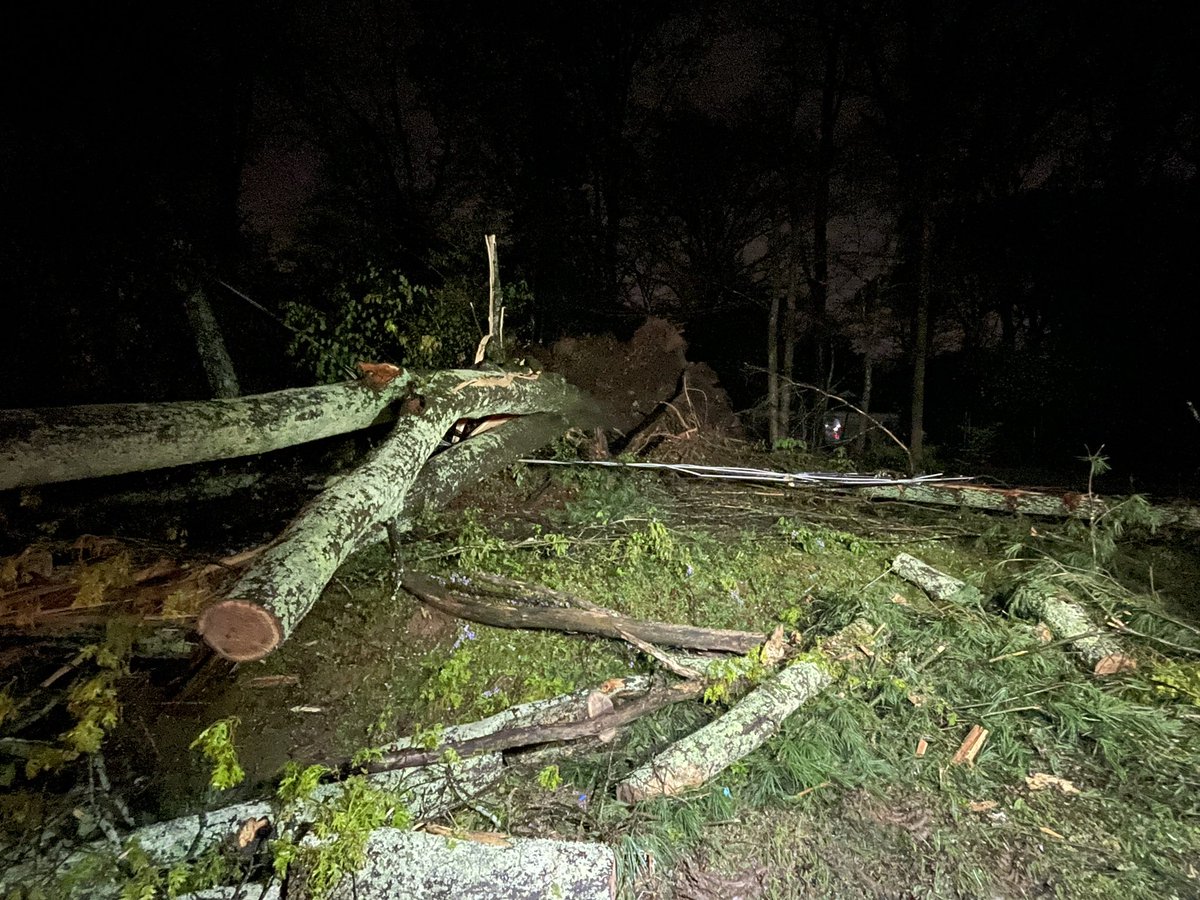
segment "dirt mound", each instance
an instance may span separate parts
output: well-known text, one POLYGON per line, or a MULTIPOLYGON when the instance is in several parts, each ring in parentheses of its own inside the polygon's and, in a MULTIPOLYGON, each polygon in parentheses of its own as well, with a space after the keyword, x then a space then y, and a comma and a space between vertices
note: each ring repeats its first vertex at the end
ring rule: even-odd
POLYGON ((626 343, 610 335, 563 338, 554 344, 545 355, 547 369, 558 373, 593 396, 602 410, 607 427, 623 435, 631 435, 652 418, 658 418, 667 409, 664 404, 670 404, 679 412, 673 430, 678 434, 691 428, 736 432, 740 427, 727 395, 720 385, 716 373, 705 363, 689 363, 686 357, 687 344, 679 329, 664 319, 652 317, 646 320, 626 343))

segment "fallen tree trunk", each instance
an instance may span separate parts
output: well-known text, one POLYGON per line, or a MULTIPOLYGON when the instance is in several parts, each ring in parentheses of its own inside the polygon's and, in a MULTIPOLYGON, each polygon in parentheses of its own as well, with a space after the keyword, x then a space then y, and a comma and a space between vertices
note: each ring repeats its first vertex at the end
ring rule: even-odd
POLYGON ((1066 589, 1034 578, 1023 582, 1013 594, 1009 604, 1017 613, 1042 620, 1057 638, 1068 643, 1097 675, 1108 675, 1136 668, 1136 661, 1123 653, 1121 644, 1078 603, 1066 589))
MULTIPOLYGON (((1106 515, 1115 507, 1114 503, 1101 497, 1073 492, 1056 492, 998 488, 973 484, 946 484, 872 485, 853 488, 856 494, 870 499, 902 501, 929 505, 950 506, 1047 517, 1091 519, 1106 515)), ((1155 505, 1151 514, 1157 526, 1175 525, 1200 530, 1200 509, 1183 504, 1155 505)))
MULTIPOLYGON (((209 812, 203 812, 137 828, 127 836, 126 844, 137 844, 156 866, 171 867, 217 843, 232 839, 246 820, 268 818, 276 828, 282 828, 276 803, 264 800, 239 803, 209 812)), ((503 761, 498 754, 487 754, 449 764, 441 762, 423 769, 411 769, 366 776, 374 788, 406 795, 415 819, 434 818, 461 805, 463 798, 476 795, 494 785, 502 775, 503 761)), ((99 841, 76 851, 64 851, 58 844, 45 848, 32 859, 0 870, 0 890, 45 887, 70 875, 75 869, 120 855, 121 846, 99 841)), ((346 789, 343 782, 320 784, 279 836, 298 836, 317 814, 319 805, 335 801, 346 789)), ((78 880, 64 896, 94 900, 119 896, 122 878, 116 865, 98 868, 106 877, 102 881, 99 874, 84 881, 78 880)), ((59 891, 51 891, 50 896, 59 896, 59 891)))
MULTIPOLYGON (((405 501, 403 509, 395 523, 400 532, 407 531, 422 512, 440 509, 467 487, 502 468, 515 464, 519 458, 544 446, 567 431, 572 422, 565 416, 555 413, 539 413, 512 418, 500 428, 469 437, 431 458, 421 470, 405 501)), ((386 529, 381 524, 367 530, 359 541, 357 550, 388 539, 386 529)))
POLYGON ((893 573, 917 586, 934 600, 964 605, 969 604, 973 605, 981 603, 984 598, 978 589, 960 580, 947 575, 906 553, 900 553, 894 560, 891 567, 893 573))
POLYGON ((497 627, 564 631, 592 634, 620 640, 631 634, 649 643, 699 650, 712 650, 743 654, 763 644, 765 635, 748 632, 638 620, 608 611, 571 608, 522 606, 489 602, 467 596, 469 585, 449 586, 433 577, 408 571, 400 580, 403 588, 423 602, 449 615, 497 627))
MULTIPOLYGON (((434 818, 461 804, 463 798, 476 796, 498 780, 505 764, 499 753, 488 753, 450 763, 439 761, 430 767, 381 772, 366 776, 372 785, 383 790, 410 791, 410 810, 418 820, 434 818)), ((185 816, 135 829, 127 838, 142 847, 157 865, 171 866, 188 859, 191 852, 199 853, 215 842, 231 838, 246 819, 267 817, 274 821, 278 810, 272 801, 262 800, 240 803, 207 812, 185 816)), ((599 693, 611 700, 634 699, 646 695, 652 684, 644 675, 623 679, 613 679, 599 686, 513 707, 482 720, 446 728, 442 739, 454 743, 475 739, 505 729, 550 725, 585 714, 589 697, 599 693)), ((97 843, 72 852, 56 844, 35 853, 34 859, 0 870, 0 891, 49 883, 50 879, 69 874, 74 868, 100 857, 121 852, 111 844, 97 843)), ((333 800, 345 789, 342 782, 320 784, 293 824, 297 830, 317 811, 315 804, 333 800)), ((71 896, 107 897, 116 895, 114 884, 98 885, 93 882, 81 884, 71 896)), ((410 737, 385 746, 383 752, 400 752, 416 744, 410 737)))
MULTIPOLYGON (((832 680, 831 667, 804 660, 792 664, 745 696, 725 714, 677 742, 631 773, 616 787, 617 798, 626 803, 635 803, 652 797, 671 796, 702 785, 720 772, 757 749, 779 729, 785 719, 801 705, 819 694, 832 680)), ((825 648, 850 645, 858 648, 872 642, 872 627, 859 619, 828 641, 825 648)))
POLYGON ((552 412, 569 417, 584 415, 588 404, 584 396, 556 375, 446 371, 433 373, 421 387, 422 408, 402 417, 389 437, 356 468, 311 501, 233 587, 228 598, 205 609, 197 625, 206 642, 221 655, 236 662, 261 659, 281 645, 312 606, 338 567, 383 523, 391 522, 404 511, 407 493, 437 445, 455 421, 501 414, 518 415, 552 412))
POLYGON ((396 418, 395 406, 420 383, 419 375, 405 372, 380 390, 362 380, 227 399, 154 404, 120 404, 0 411, 0 490, 161 468, 258 454, 361 429, 396 418))
MULTIPOLYGON (((460 838, 382 827, 371 834, 365 849, 365 863, 355 872, 343 877, 335 889, 325 896, 330 900, 389 900, 406 897, 428 900, 524 900, 559 897, 577 900, 612 900, 616 894, 616 861, 612 850, 604 844, 488 835, 460 838)), ((311 900, 303 868, 295 879, 289 879, 288 896, 311 900)))

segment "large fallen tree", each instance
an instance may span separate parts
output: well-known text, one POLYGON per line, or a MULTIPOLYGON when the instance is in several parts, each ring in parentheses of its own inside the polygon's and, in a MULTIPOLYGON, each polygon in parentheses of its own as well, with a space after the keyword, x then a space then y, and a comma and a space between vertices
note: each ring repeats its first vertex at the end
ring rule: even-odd
MULTIPOLYGON (((356 550, 379 535, 379 528, 405 513, 409 491, 438 445, 456 421, 502 415, 528 415, 550 412, 579 419, 588 418, 588 399, 559 377, 542 373, 494 373, 454 370, 429 374, 388 437, 360 465, 310 501, 267 550, 260 554, 223 600, 203 611, 197 627, 208 644, 224 657, 237 661, 260 660, 282 644, 309 610, 339 566, 356 550)), ((436 493, 440 488, 433 483, 429 490, 436 493)))

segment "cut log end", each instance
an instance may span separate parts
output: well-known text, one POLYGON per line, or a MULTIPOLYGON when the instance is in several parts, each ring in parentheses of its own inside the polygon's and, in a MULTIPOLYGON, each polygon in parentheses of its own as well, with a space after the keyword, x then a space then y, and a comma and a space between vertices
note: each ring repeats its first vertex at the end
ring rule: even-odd
POLYGON ((207 644, 223 657, 236 662, 256 661, 265 657, 278 648, 285 638, 280 620, 272 612, 256 604, 236 599, 227 599, 204 609, 196 628, 207 644))

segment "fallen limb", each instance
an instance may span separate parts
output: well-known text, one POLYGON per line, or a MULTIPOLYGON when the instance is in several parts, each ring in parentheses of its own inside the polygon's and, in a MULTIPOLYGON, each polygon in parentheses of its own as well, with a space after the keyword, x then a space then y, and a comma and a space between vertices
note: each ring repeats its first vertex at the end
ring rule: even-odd
MULTIPOLYGON (((449 751, 464 759, 477 753, 519 749, 555 742, 571 741, 589 737, 597 737, 626 725, 641 717, 675 703, 695 699, 703 694, 705 682, 697 680, 652 688, 646 694, 601 714, 554 724, 536 724, 517 726, 462 740, 444 740, 434 749, 410 747, 383 754, 366 765, 366 772, 381 772, 426 765, 442 759, 449 751)), ((352 768, 343 764, 342 771, 348 773, 352 768)))
POLYGON ((522 606, 485 601, 467 596, 470 585, 448 585, 439 578, 407 571, 400 580, 403 588, 423 602, 449 615, 497 627, 548 630, 594 634, 615 639, 623 639, 622 630, 650 643, 693 649, 745 653, 763 643, 767 636, 756 633, 638 620, 608 611, 522 606))
POLYGON ((1065 588, 1037 579, 1027 579, 1017 588, 1010 601, 1010 607, 1020 614, 1039 619, 1045 623, 1056 637, 1071 646, 1097 675, 1107 675, 1136 668, 1136 661, 1124 653, 1120 643, 1089 615, 1087 611, 1065 588))
MULTIPOLYGON (((425 511, 440 509, 466 488, 491 474, 515 463, 523 456, 548 444, 570 428, 570 418, 556 413, 540 413, 517 417, 505 422, 502 427, 469 437, 432 457, 422 468, 411 488, 397 523, 401 532, 409 530, 412 521, 425 511)), ((358 545, 358 550, 387 539, 387 534, 381 524, 365 532, 358 545)))
MULTIPOLYGON (((477 592, 497 595, 505 599, 527 600, 537 605, 548 605, 562 607, 571 607, 603 613, 613 617, 618 615, 582 597, 489 573, 477 573, 471 576, 472 584, 477 592)), ((617 630, 620 637, 632 646, 659 662, 667 670, 685 679, 694 679, 703 677, 702 673, 690 667, 619 625, 617 630)))
POLYGON ((976 605, 983 601, 983 597, 979 590, 969 584, 940 572, 922 561, 905 553, 900 553, 894 560, 891 567, 892 572, 920 588, 934 600, 962 605, 976 605))
POLYGON ((509 373, 491 375, 474 371, 434 372, 422 386, 424 410, 402 417, 389 437, 359 466, 314 498, 285 529, 274 544, 257 557, 226 598, 204 610, 197 627, 207 643, 222 656, 235 661, 260 660, 281 645, 312 606, 336 570, 378 525, 395 520, 404 510, 408 492, 444 434, 456 420, 500 414, 520 415, 551 411, 562 415, 579 414, 587 405, 583 395, 556 376, 509 373))
MULTIPOLYGON (((672 745, 626 777, 617 787, 617 798, 626 803, 635 803, 653 797, 674 795, 699 786, 758 748, 777 731, 785 719, 800 706, 820 693, 832 680, 832 659, 828 666, 809 661, 794 662, 745 696, 724 715, 672 745)), ((867 623, 858 620, 829 642, 833 645, 866 645, 873 641, 873 631, 867 623)))
MULTIPOLYGON (((519 900, 559 897, 580 900, 612 900, 616 891, 616 865, 613 851, 603 844, 489 835, 459 838, 382 827, 371 834, 365 850, 365 863, 326 896, 331 900, 387 900, 404 897, 419 897, 428 900, 519 900)), ((307 900, 312 896, 306 888, 303 869, 289 883, 288 896, 307 900)))
MULTIPOLYGON (((928 505, 950 506, 1038 516, 1092 520, 1099 519, 1112 511, 1118 503, 1097 496, 1072 492, 1055 492, 997 488, 983 485, 960 483, 954 484, 919 483, 894 485, 871 485, 854 488, 855 493, 866 498, 880 500, 895 500, 928 505)), ((1151 507, 1150 516, 1157 526, 1173 525, 1200 530, 1200 509, 1184 504, 1168 504, 1151 507)))

